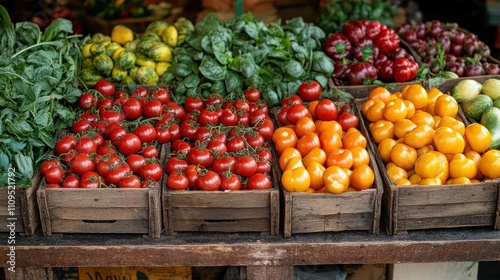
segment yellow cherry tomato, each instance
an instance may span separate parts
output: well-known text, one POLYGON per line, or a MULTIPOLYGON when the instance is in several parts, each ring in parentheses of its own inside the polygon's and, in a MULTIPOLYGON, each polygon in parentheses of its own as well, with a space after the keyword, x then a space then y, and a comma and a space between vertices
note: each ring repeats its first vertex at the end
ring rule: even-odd
POLYGON ((395 139, 391 138, 387 138, 378 143, 377 150, 381 157, 383 162, 386 163, 390 162, 390 153, 392 149, 397 143, 397 142, 395 139))
POLYGON ((349 169, 351 168, 354 162, 353 156, 351 151, 349 149, 345 149, 341 148, 342 149, 335 149, 329 152, 327 156, 326 163, 326 167, 334 166, 338 166, 342 168, 349 169))
POLYGON ((287 191, 292 192, 303 192, 307 191, 310 186, 311 180, 310 175, 304 167, 298 167, 300 168, 286 170, 283 172, 281 180, 283 186, 287 191))
POLYGON ((328 154, 331 150, 336 149, 344 147, 343 146, 341 135, 339 135, 336 131, 329 129, 321 132, 319 136, 320 144, 321 149, 322 149, 328 154))
POLYGON ((442 181, 439 178, 435 177, 433 178, 422 178, 418 183, 418 185, 423 186, 441 185, 442 185, 442 181))
POLYGON ((351 127, 346 132, 342 138, 343 149, 344 148, 349 149, 356 146, 360 146, 364 148, 366 148, 367 143, 367 139, 366 138, 357 128, 351 127))
POLYGON ((406 118, 409 119, 414 115, 416 111, 415 106, 411 101, 407 100, 403 100, 404 103, 406 107, 407 111, 407 113, 406 118))
POLYGON ((452 159, 449 164, 449 170, 451 179, 452 178, 466 177, 470 179, 472 179, 476 177, 477 173, 477 167, 473 159, 468 158, 463 154, 460 153, 455 155, 452 159))
POLYGON ((424 109, 428 104, 429 100, 427 92, 423 86, 419 84, 413 84, 405 91, 404 91, 402 95, 404 99, 411 101, 415 106, 416 109, 424 109))
POLYGON ((299 118, 295 124, 295 128, 294 129, 296 134, 299 139, 309 132, 315 132, 316 128, 315 122, 314 121, 311 117, 305 116, 300 118, 299 118))
POLYGON ((419 149, 425 146, 432 144, 435 134, 435 132, 433 128, 425 124, 419 124, 413 129, 405 134, 403 138, 403 142, 408 145, 416 149, 419 149))
POLYGON ((399 120, 402 119, 406 118, 407 114, 407 109, 405 104, 402 99, 395 98, 397 99, 388 100, 383 110, 383 115, 385 119, 394 123, 399 120))
POLYGON ((428 151, 428 153, 433 153, 437 155, 440 159, 440 161, 442 165, 442 169, 441 173, 437 176, 440 180, 442 182, 446 182, 449 176, 449 163, 446 155, 438 151, 428 151))
POLYGON ((493 149, 486 152, 482 155, 481 160, 479 165, 479 169, 482 174, 490 179, 493 179, 500 178, 500 150, 497 150, 493 149))
POLYGON ((347 172, 342 168, 338 166, 330 166, 324 171, 323 176, 323 183, 327 192, 337 194, 342 193, 346 191, 349 185, 349 176, 347 172))
POLYGON ((396 138, 403 138, 405 133, 406 134, 409 131, 413 130, 416 126, 411 120, 405 118, 399 120, 394 123, 394 133, 396 138))
POLYGON ((449 116, 443 116, 436 125, 435 129, 436 129, 443 126, 449 127, 456 131, 461 135, 464 136, 465 134, 465 124, 461 121, 453 117, 449 116))
POLYGON ((384 119, 381 119, 376 122, 370 127, 370 131, 374 140, 377 144, 381 142, 383 139, 388 138, 393 138, 395 137, 394 132, 394 123, 391 122, 384 119))
POLYGON ((288 162, 291 158, 297 157, 300 159, 302 159, 302 157, 300 153, 297 149, 293 148, 286 148, 281 154, 279 158, 279 162, 280 168, 283 172, 284 171, 288 162))
POLYGON ((465 141, 463 137, 456 131, 448 127, 444 126, 439 128, 435 132, 433 142, 437 150, 445 154, 450 154, 452 155, 463 152, 465 147, 465 141))
POLYGON ((459 106, 457 102, 452 96, 447 94, 443 94, 436 98, 434 110, 435 114, 442 117, 447 116, 449 116, 455 118, 458 112, 458 110, 459 106))
POLYGON ((291 158, 290 158, 286 165, 285 170, 291 170, 295 169, 299 167, 305 167, 303 163, 301 158, 297 157, 293 157, 291 158))
POLYGON ((439 176, 442 171, 443 167, 439 156, 433 153, 426 153, 417 158, 414 169, 416 174, 423 178, 430 178, 439 176))
POLYGON ((368 98, 370 100, 380 99, 381 100, 385 103, 386 102, 391 98, 391 94, 389 90, 386 88, 380 86, 375 88, 369 93, 368 98))
POLYGON ((400 178, 393 182, 393 183, 398 186, 411 186, 412 184, 408 179, 404 178, 400 178))
POLYGON ((491 134, 487 128, 482 125, 478 123, 474 123, 469 125, 465 129, 465 138, 469 147, 473 150, 479 153, 483 153, 490 147, 491 141, 491 134))
POLYGON ((386 165, 386 170, 388 174, 389 179, 393 182, 395 183, 397 180, 401 178, 408 179, 408 173, 402 168, 391 162, 386 165))
POLYGON ((313 162, 317 162, 323 165, 325 164, 327 156, 326 152, 322 149, 320 148, 315 148, 309 152, 302 160, 303 163, 305 167, 307 167, 313 162))
POLYGON ((321 146, 320 139, 318 135, 314 132, 308 132, 298 140, 296 148, 300 152, 303 157, 307 155, 309 152, 315 148, 320 148, 321 146))
POLYGON ((417 158, 417 153, 415 149, 415 148, 403 143, 397 143, 393 148, 391 151, 390 156, 391 161, 397 165, 398 166, 406 170, 409 170, 414 168, 415 162, 417 158))
POLYGON ((323 179, 322 179, 325 168, 323 165, 318 162, 313 161, 306 168, 309 174, 310 178, 310 188, 317 190, 323 188, 323 179))
POLYGON ((414 122, 416 125, 425 124, 433 128, 435 127, 435 121, 434 117, 430 114, 422 110, 417 110, 414 115, 409 119, 414 122))
POLYGON ((277 152, 280 154, 287 148, 291 147, 295 148, 296 145, 298 140, 297 136, 294 130, 288 127, 278 127, 274 132, 272 138, 274 144, 277 152))
POLYGON ((362 164, 353 169, 349 176, 349 185, 355 189, 358 190, 362 190, 370 188, 373 184, 375 179, 375 176, 373 171, 370 166, 366 164, 362 164))
POLYGON ((353 163, 352 168, 355 168, 360 165, 364 164, 368 165, 370 161, 370 156, 366 148, 364 148, 360 146, 356 146, 348 149, 351 151, 353 158, 353 163))
POLYGON ((380 99, 368 99, 363 105, 361 110, 364 115, 369 122, 375 122, 384 118, 383 112, 385 105, 384 101, 380 99))

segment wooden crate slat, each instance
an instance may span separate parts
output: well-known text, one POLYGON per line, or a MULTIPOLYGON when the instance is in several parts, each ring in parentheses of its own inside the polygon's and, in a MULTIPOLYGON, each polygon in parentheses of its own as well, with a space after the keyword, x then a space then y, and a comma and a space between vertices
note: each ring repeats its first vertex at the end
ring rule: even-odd
MULTIPOLYGON (((3 211, 7 212, 8 202, 7 197, 8 199, 8 193, 6 188, 0 188, 0 197, 2 197, 2 199, 0 199, 0 215, 3 211)), ((17 206, 14 208, 18 209, 20 205, 19 193, 18 193, 16 189, 15 201, 14 206, 17 206)))
POLYGON ((270 219, 248 219, 233 221, 212 221, 208 222, 204 220, 190 219, 188 220, 174 220, 173 222, 174 226, 173 230, 182 232, 182 231, 219 232, 269 232, 269 227, 270 219))
POLYGON ((320 219, 310 218, 312 219, 302 220, 299 222, 293 222, 292 231, 294 233, 320 232, 329 231, 336 231, 359 230, 370 230, 373 217, 373 213, 366 213, 366 215, 359 215, 348 217, 344 217, 342 218, 336 217, 332 219, 325 219, 325 217, 316 217, 320 219))
POLYGON ((8 218, 14 218, 17 220, 11 220, 14 221, 16 226, 15 230, 16 232, 20 232, 24 231, 24 226, 22 222, 22 215, 20 214, 13 216, 1 215, 0 217, 0 221, 1 219, 2 223, 0 223, 0 232, 10 232, 10 228, 8 228, 9 221, 8 218))
POLYGON ((147 220, 149 216, 149 209, 144 207, 124 208, 105 207, 99 208, 65 208, 49 207, 50 215, 50 219, 75 220, 128 220, 145 219, 147 220))
POLYGON ((292 193, 293 199, 293 204, 292 204, 294 216, 299 214, 299 216, 303 213, 314 213, 320 215, 328 215, 340 213, 360 213, 374 211, 374 198, 375 192, 369 190, 365 193, 357 192, 355 196, 349 196, 343 195, 337 196, 333 194, 322 194, 318 195, 312 194, 300 194, 300 196, 296 196, 292 193))
POLYGON ((237 219, 268 218, 270 215, 269 208, 235 208, 231 209, 223 208, 210 208, 206 209, 196 208, 174 208, 172 217, 175 219, 199 219, 220 220, 237 219))
POLYGON ((399 219, 417 219, 428 218, 449 217, 469 215, 476 215, 491 214, 495 212, 496 208, 496 202, 472 202, 470 203, 450 203, 438 205, 422 205, 406 206, 402 206, 398 209, 399 219))
POLYGON ((50 221, 52 226, 52 233, 119 233, 148 233, 148 220, 134 220, 116 221, 108 223, 88 223, 83 221, 73 220, 59 220, 55 219, 50 221))
POLYGON ((405 188, 403 187, 399 189, 399 206, 440 204, 453 202, 458 203, 481 202, 496 201, 498 186, 494 184, 481 183, 483 184, 471 185, 428 187, 413 187, 405 188))
POLYGON ((405 230, 424 229, 447 228, 465 227, 476 226, 490 226, 494 223, 495 216, 492 212, 491 214, 477 215, 472 215, 449 217, 426 218, 424 219, 399 219, 398 224, 397 230, 405 230))
POLYGON ((139 205, 148 205, 148 189, 66 189, 46 189, 47 204, 51 207, 72 207, 91 208, 108 207, 124 208, 135 207, 139 205))
POLYGON ((171 203, 172 207, 179 208, 183 207, 218 208, 254 208, 269 207, 269 191, 263 190, 265 191, 247 191, 225 192, 186 191, 178 192, 172 191, 168 191, 173 197, 171 203))

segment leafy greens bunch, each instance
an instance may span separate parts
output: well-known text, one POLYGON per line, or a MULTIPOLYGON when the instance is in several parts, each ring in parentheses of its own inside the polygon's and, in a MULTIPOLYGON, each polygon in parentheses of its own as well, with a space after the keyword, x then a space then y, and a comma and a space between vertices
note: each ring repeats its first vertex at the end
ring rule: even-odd
POLYGON ((62 18, 54 20, 42 33, 37 24, 30 22, 20 22, 14 25, 4 7, 0 5, 0 186, 6 186, 8 178, 7 171, 10 165, 16 169, 16 186, 23 187, 31 186, 31 181, 35 168, 49 148, 54 148, 54 133, 70 126, 74 119, 76 113, 71 110, 70 104, 76 102, 81 94, 80 90, 74 86, 81 59, 79 35, 73 35, 72 22, 62 18))
POLYGON ((163 82, 175 84, 176 88, 174 99, 179 103, 183 103, 186 96, 201 96, 206 97, 212 93, 218 93, 224 96, 231 94, 241 94, 243 88, 249 87, 259 89, 265 101, 271 106, 278 104, 285 97, 296 92, 301 83, 306 80, 317 80, 325 89, 329 78, 334 69, 332 60, 322 51, 321 44, 326 35, 320 28, 309 23, 305 23, 302 18, 296 18, 286 21, 283 26, 280 20, 267 24, 247 13, 222 23, 213 13, 208 15, 196 25, 195 31, 187 37, 185 43, 180 47, 176 48, 173 54, 173 63, 163 82))

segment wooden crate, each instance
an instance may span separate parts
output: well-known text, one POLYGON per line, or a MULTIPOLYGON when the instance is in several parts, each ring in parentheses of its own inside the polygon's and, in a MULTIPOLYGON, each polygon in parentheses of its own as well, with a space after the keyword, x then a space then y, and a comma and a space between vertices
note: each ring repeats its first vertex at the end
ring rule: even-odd
MULTIPOLYGON (((389 83, 385 84, 367 85, 342 86, 335 86, 330 78, 329 83, 329 87, 336 91, 340 91, 348 93, 356 99, 360 99, 368 97, 369 93, 374 89, 381 86, 387 88, 393 92, 397 91, 401 91, 405 86, 415 84, 419 84, 425 87, 426 82, 422 80, 400 83, 389 83)), ((334 92, 334 97, 336 94, 334 92)))
MULTIPOLYGON (((347 192, 339 194, 321 193, 290 192, 284 189, 280 183, 280 188, 282 192, 282 207, 284 214, 284 220, 283 224, 284 236, 288 238, 297 233, 328 232, 351 231, 351 230, 362 231, 367 231, 373 234, 378 234, 380 227, 381 207, 383 188, 383 183, 376 162, 373 160, 374 156, 370 148, 367 144, 367 149, 370 155, 370 166, 374 172, 375 176, 373 187, 362 191, 351 192, 347 192)), ((274 168, 274 177, 281 178, 282 173, 278 168, 274 168)), ((360 131, 368 138, 366 129, 360 125, 360 131)), ((278 159, 278 154, 272 158, 278 159)), ((274 165, 279 166, 277 160, 274 165)), ((356 110, 356 114, 360 115, 356 110)))
POLYGON ((277 188, 273 187, 268 190, 243 190, 226 192, 220 191, 211 192, 190 190, 182 191, 172 191, 166 185, 162 183, 163 187, 162 199, 163 203, 163 220, 165 227, 165 234, 172 235, 176 232, 259 232, 276 236, 279 232, 279 192, 277 188))
MULTIPOLYGON (((453 228, 483 226, 491 226, 495 229, 500 229, 500 179, 467 185, 416 186, 397 186, 391 181, 379 154, 375 152, 375 158, 382 178, 384 190, 382 200, 382 217, 388 235, 400 235, 407 234, 409 230, 418 230, 444 228, 453 228)), ((369 145, 376 151, 377 146, 369 132, 369 145)), ((361 108, 366 99, 356 99, 357 108, 361 108)), ((367 128, 367 121, 363 118, 363 125, 367 128)), ((457 116, 463 120, 463 112, 457 116)))
MULTIPOLYGON (((275 235, 279 234, 279 218, 280 212, 279 197, 279 193, 276 176, 273 176, 273 187, 266 190, 258 190, 218 191, 183 190, 170 190, 166 185, 167 176, 164 176, 162 184, 162 197, 163 221, 166 235, 172 235, 176 232, 259 232, 264 234, 275 235)), ((275 169, 274 165, 271 169, 275 169)))
POLYGON ((37 194, 43 234, 47 237, 57 233, 127 233, 146 234, 154 238, 160 238, 161 227, 160 188, 121 189, 117 188, 83 189, 46 188, 46 183, 42 182, 37 194))
POLYGON ((0 200, 0 219, 5 222, 0 225, 0 232, 11 232, 9 226, 10 222, 15 222, 15 229, 14 231, 23 235, 34 235, 37 228, 40 224, 40 220, 36 198, 36 193, 42 177, 38 171, 31 180, 32 182, 32 186, 28 188, 15 187, 15 196, 13 209, 9 209, 9 200, 7 200, 9 192, 13 190, 6 187, 0 188, 0 197, 5 198, 0 200))

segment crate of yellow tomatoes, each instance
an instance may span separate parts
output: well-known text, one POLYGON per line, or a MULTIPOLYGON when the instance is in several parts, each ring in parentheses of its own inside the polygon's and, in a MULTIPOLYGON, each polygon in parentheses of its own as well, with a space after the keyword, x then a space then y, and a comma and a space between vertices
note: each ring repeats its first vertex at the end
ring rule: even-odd
POLYGON ((359 230, 375 234, 379 233, 383 184, 377 164, 373 159, 373 152, 368 144, 367 132, 360 121, 361 116, 353 102, 335 102, 329 99, 318 100, 318 96, 309 94, 303 89, 310 86, 310 82, 304 82, 297 93, 282 100, 281 106, 274 111, 277 128, 272 136, 277 159, 274 177, 280 178, 283 201, 284 229, 284 236, 289 237, 295 233, 333 232, 359 230))
POLYGON ((377 150, 376 157, 384 184, 382 215, 386 225, 387 235, 404 234, 411 230, 417 230, 481 226, 492 226, 495 230, 499 228, 498 210, 500 173, 493 170, 500 170, 500 152, 491 148, 491 135, 485 127, 477 123, 472 124, 467 122, 461 113, 459 105, 453 96, 436 88, 427 89, 418 83, 404 87, 401 91, 392 91, 382 87, 373 89, 368 97, 356 100, 357 106, 369 131, 370 144, 377 150))

